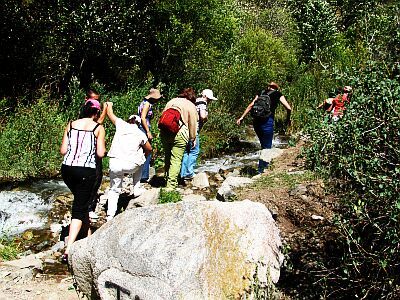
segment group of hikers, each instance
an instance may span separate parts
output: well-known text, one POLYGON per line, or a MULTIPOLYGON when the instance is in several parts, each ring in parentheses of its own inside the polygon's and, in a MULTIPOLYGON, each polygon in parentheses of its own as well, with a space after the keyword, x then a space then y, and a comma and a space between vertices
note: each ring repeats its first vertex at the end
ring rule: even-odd
MULTIPOLYGON (((153 136, 151 130, 151 120, 154 116, 153 107, 163 96, 158 89, 152 88, 142 100, 138 108, 137 114, 131 114, 126 121, 115 115, 112 102, 105 102, 102 109, 99 101, 100 95, 93 89, 88 90, 78 119, 68 123, 65 128, 60 151, 64 157, 61 169, 62 178, 74 196, 68 239, 65 251, 61 259, 63 263, 67 263, 69 250, 80 232, 90 236, 90 214, 93 214, 97 203, 97 192, 102 180, 102 159, 106 154, 109 158, 110 187, 108 195, 107 222, 115 216, 124 176, 130 173, 133 183, 133 197, 141 195, 145 189, 141 187, 141 183, 148 182, 152 148, 151 143, 153 136), (102 124, 107 116, 116 128, 110 149, 106 153, 105 130, 102 124)), ((212 89, 204 89, 198 98, 193 88, 189 87, 182 90, 178 96, 168 101, 158 121, 161 142, 164 148, 166 189, 175 189, 178 185, 178 179, 191 180, 194 176, 194 170, 200 150, 199 133, 208 118, 208 104, 215 99, 212 89)), ((282 93, 278 84, 270 81, 267 87, 258 93, 235 122, 239 126, 245 117, 250 113, 253 119, 253 127, 263 149, 271 149, 274 133, 274 116, 280 102, 286 110, 286 125, 289 125, 292 108, 282 93)), ((346 86, 333 97, 329 98, 317 107, 333 113, 331 118, 335 121, 341 118, 351 97, 352 90, 351 86, 346 86)), ((263 173, 268 166, 268 162, 259 159, 258 164, 258 174, 263 173)))
MULTIPOLYGON (((80 233, 84 236, 91 234, 89 214, 93 214, 97 203, 97 191, 102 181, 102 159, 106 154, 109 158, 110 188, 108 192, 107 222, 115 216, 125 174, 130 174, 133 182, 133 195, 136 197, 142 194, 145 189, 141 187, 141 183, 149 181, 149 172, 152 148, 151 120, 154 116, 152 107, 163 97, 159 90, 152 88, 140 103, 137 114, 132 115, 125 121, 114 114, 112 102, 105 102, 102 109, 99 101, 100 95, 93 89, 88 90, 87 94, 78 119, 68 123, 64 131, 60 152, 64 156, 61 169, 62 178, 73 194, 73 200, 67 245, 60 261, 67 263, 70 249, 80 233), (102 124, 107 116, 116 128, 110 149, 106 152, 105 137, 105 130, 102 124)), ((178 96, 167 103, 159 120, 160 137, 165 153, 165 167, 166 189, 175 189, 178 185, 178 177, 185 179, 192 179, 194 175, 194 169, 199 153, 199 132, 208 117, 207 105, 213 100, 217 100, 210 89, 203 90, 201 96, 197 98, 193 88, 185 88, 178 96)))

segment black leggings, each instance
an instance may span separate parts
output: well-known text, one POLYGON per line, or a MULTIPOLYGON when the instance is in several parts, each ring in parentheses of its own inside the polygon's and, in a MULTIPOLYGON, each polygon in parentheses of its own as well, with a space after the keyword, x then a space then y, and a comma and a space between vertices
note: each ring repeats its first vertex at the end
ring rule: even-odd
POLYGON ((96 155, 96 178, 90 198, 89 204, 88 207, 88 211, 95 211, 97 205, 98 195, 98 191, 101 185, 102 181, 103 174, 102 169, 102 158, 98 158, 96 155))
POLYGON ((88 207, 90 200, 91 195, 96 179, 96 169, 92 168, 72 166, 68 166, 63 164, 61 168, 62 177, 64 181, 68 187, 71 191, 74 197, 72 208, 72 219, 78 219, 85 223, 88 219, 88 207))

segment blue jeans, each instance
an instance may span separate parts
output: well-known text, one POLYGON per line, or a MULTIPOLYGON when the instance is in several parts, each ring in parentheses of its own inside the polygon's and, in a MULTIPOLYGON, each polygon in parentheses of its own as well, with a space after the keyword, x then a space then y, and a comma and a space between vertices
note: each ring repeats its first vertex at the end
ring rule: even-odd
MULTIPOLYGON (((272 144, 274 132, 274 120, 273 116, 270 116, 266 121, 262 122, 253 123, 254 129, 260 141, 262 150, 263 149, 270 149, 272 148, 272 144)), ((258 167, 258 173, 263 173, 265 168, 267 168, 269 163, 265 161, 261 160, 259 160, 258 167)))
POLYGON ((193 177, 194 175, 194 168, 196 165, 197 160, 200 150, 199 134, 198 136, 197 134, 196 140, 196 144, 194 148, 192 150, 192 142, 189 141, 185 150, 184 157, 183 155, 181 170, 180 174, 181 178, 189 177, 193 177))
MULTIPOLYGON (((146 158, 146 160, 142 167, 141 176, 141 180, 146 181, 149 179, 149 173, 151 158, 151 154, 150 152, 146 158)), ((142 126, 139 126, 139 129, 147 135, 146 131, 145 130, 142 126)), ((149 128, 150 130, 150 127, 149 128)))

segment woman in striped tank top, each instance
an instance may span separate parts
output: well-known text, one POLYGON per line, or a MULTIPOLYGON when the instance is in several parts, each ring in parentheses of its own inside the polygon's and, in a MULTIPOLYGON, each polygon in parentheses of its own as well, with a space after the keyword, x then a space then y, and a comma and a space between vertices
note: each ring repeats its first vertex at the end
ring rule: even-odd
POLYGON ((69 230, 69 236, 65 252, 61 259, 63 263, 68 263, 68 254, 81 229, 90 235, 88 207, 96 177, 96 166, 95 155, 101 158, 105 153, 105 131, 102 125, 96 122, 100 115, 100 103, 96 100, 92 99, 88 99, 84 105, 79 119, 68 123, 65 129, 60 151, 64 157, 61 170, 63 180, 71 191, 74 197, 72 208, 72 218, 69 230))

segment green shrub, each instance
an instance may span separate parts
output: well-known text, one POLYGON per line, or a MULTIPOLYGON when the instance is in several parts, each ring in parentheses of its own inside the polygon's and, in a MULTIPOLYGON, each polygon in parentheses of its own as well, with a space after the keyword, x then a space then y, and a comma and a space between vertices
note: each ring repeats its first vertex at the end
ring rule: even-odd
POLYGON ((182 196, 178 191, 172 190, 161 189, 160 191, 159 202, 160 204, 167 203, 174 203, 178 202, 182 200, 182 196))
POLYGON ((399 112, 400 102, 400 83, 397 69, 389 73, 384 66, 371 62, 366 67, 351 75, 355 92, 350 105, 343 118, 335 123, 324 121, 315 124, 314 128, 310 130, 311 142, 307 154, 309 167, 321 170, 342 181, 341 192, 345 193, 342 204, 342 213, 338 218, 338 227, 346 247, 339 268, 332 272, 337 276, 327 276, 326 281, 328 285, 334 286, 339 284, 343 288, 340 293, 352 296, 379 298, 395 298, 399 296, 400 276, 399 278, 400 244, 400 204, 399 200, 400 182, 400 116, 399 112))
POLYGON ((23 250, 21 244, 15 240, 10 238, 6 238, 2 237, 1 239, 0 237, 0 257, 2 261, 7 261, 12 260, 17 258, 18 256, 22 251, 23 250))
POLYGON ((2 150, 0 153, 0 181, 11 180, 25 180, 31 178, 52 176, 56 174, 61 164, 61 157, 59 150, 65 124, 66 123, 63 117, 59 112, 57 103, 44 99, 40 99, 37 103, 27 107, 18 107, 13 118, 10 118, 6 125, 0 133, 0 147, 2 150))

